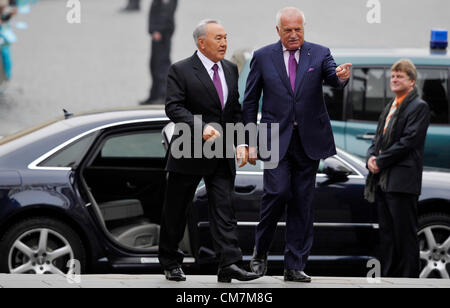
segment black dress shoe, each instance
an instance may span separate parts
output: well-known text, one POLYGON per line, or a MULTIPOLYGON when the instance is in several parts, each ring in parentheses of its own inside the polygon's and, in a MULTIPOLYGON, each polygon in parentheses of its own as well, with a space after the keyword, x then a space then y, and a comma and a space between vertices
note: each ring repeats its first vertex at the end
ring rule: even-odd
POLYGON ((185 281, 186 279, 184 273, 180 267, 175 268, 170 270, 164 270, 165 276, 167 280, 174 281, 185 281))
POLYGON ((239 267, 235 264, 234 264, 221 268, 219 268, 218 273, 218 282, 221 282, 230 283, 232 279, 235 279, 241 281, 250 281, 261 277, 261 276, 251 272, 247 272, 247 271, 239 267))
POLYGON ((296 270, 285 270, 284 273, 284 281, 302 282, 306 283, 310 283, 311 281, 311 277, 307 275, 304 271, 296 270))
POLYGON ((267 253, 263 255, 259 255, 256 253, 256 249, 255 248, 253 256, 250 262, 250 268, 252 272, 260 276, 264 276, 266 274, 268 265, 267 263, 268 255, 267 253))

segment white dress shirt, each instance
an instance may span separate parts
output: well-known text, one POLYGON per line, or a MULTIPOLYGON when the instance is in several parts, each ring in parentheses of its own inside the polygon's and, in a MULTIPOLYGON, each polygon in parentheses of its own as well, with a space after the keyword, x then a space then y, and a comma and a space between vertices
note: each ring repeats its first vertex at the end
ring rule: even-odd
MULTIPOLYGON (((212 81, 213 80, 214 70, 211 68, 216 64, 219 66, 218 73, 221 81, 224 98, 224 108, 228 97, 228 89, 224 73, 223 68, 220 61, 216 63, 215 63, 208 58, 198 50, 197 51, 197 55, 201 61, 208 73, 212 81)), ((245 144, 241 144, 236 147, 238 148, 242 146, 248 146, 245 144)))
POLYGON ((215 63, 208 58, 198 50, 197 55, 201 61, 208 73, 211 79, 212 80, 213 80, 214 70, 211 68, 216 64, 218 65, 218 73, 221 81, 223 93, 224 104, 224 108, 228 97, 228 89, 223 69, 222 65, 220 61, 219 62, 215 63))

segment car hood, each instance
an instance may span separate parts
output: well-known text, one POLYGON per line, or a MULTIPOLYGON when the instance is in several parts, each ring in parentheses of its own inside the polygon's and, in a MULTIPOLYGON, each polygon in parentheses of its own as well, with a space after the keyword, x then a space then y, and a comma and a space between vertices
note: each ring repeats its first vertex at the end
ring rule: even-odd
POLYGON ((423 172, 423 186, 431 186, 435 189, 442 189, 448 191, 450 194, 450 170, 443 171, 445 170, 431 169, 425 168, 423 172))

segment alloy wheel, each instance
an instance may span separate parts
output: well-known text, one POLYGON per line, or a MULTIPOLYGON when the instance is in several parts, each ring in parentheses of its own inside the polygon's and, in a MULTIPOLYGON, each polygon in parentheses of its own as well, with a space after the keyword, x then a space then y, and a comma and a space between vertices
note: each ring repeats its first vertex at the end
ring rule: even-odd
POLYGON ((19 236, 15 241, 11 247, 8 258, 9 272, 13 274, 57 274, 64 275, 71 272, 73 267, 74 253, 72 248, 67 240, 59 233, 47 228, 41 228, 28 231, 19 236))
POLYGON ((443 225, 430 225, 419 231, 418 235, 419 237, 421 268, 420 278, 443 278, 450 279, 450 227, 443 225))

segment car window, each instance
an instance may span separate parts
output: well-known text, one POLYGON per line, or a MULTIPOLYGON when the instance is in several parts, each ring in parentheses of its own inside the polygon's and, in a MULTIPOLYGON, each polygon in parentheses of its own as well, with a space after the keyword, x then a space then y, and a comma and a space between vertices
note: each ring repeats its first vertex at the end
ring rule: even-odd
POLYGON ((79 164, 84 155, 87 151, 94 138, 95 134, 89 134, 65 147, 54 154, 42 162, 37 166, 44 167, 71 167, 75 166, 79 164))
POLYGON ((371 121, 378 121, 378 118, 385 105, 385 87, 384 68, 355 68, 353 71, 353 75, 350 93, 350 107, 349 118, 354 120, 371 121))
POLYGON ((323 88, 323 92, 326 105, 329 115, 331 120, 343 120, 343 90, 341 89, 336 89, 330 86, 324 84, 323 88))
MULTIPOLYGON (((449 117, 450 119, 449 111, 448 88, 448 69, 418 68, 418 73, 416 85, 419 92, 420 97, 428 103, 430 107, 431 118, 430 120, 432 124, 449 124, 449 117)), ((390 100, 395 96, 388 86, 387 96, 390 100)), ((387 71, 387 83, 389 86, 390 78, 390 71, 387 71)))
POLYGON ((161 131, 147 131, 145 132, 137 132, 118 135, 111 137, 105 142, 101 152, 101 157, 104 158, 165 158, 165 150, 162 144, 161 131))

